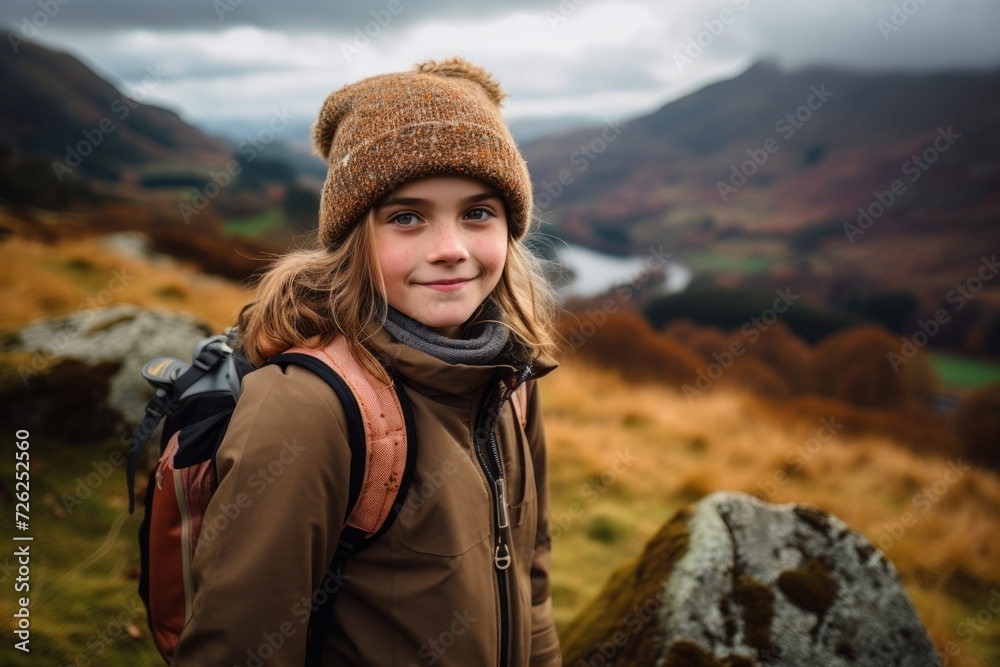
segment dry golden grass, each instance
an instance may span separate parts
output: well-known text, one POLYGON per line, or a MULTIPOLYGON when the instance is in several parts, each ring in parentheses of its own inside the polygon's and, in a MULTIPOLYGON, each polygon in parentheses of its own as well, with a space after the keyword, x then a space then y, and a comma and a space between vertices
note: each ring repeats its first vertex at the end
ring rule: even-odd
POLYGON ((896 567, 935 643, 942 651, 951 641, 963 651, 949 660, 951 665, 980 665, 973 653, 997 653, 1000 639, 995 621, 975 633, 970 642, 964 621, 988 605, 992 588, 1000 586, 1000 479, 995 473, 977 469, 949 473, 948 455, 922 455, 885 437, 851 434, 847 428, 824 428, 819 412, 798 410, 719 386, 691 403, 674 388, 625 381, 615 372, 593 368, 580 359, 567 359, 559 370, 543 380, 543 402, 549 446, 554 531, 552 571, 557 623, 561 629, 601 587, 615 566, 638 554, 644 544, 676 509, 716 490, 740 490, 776 503, 806 502, 830 511, 880 546, 896 567), (622 456, 626 452, 635 459, 625 466, 622 456))
POLYGON ((57 240, 52 245, 11 235, 0 247, 0 289, 4 294, 2 329, 11 331, 38 319, 64 315, 91 308, 127 303, 149 308, 161 308, 190 313, 219 331, 234 323, 241 307, 253 297, 249 290, 231 281, 204 275, 192 266, 183 264, 158 265, 125 255, 107 245, 98 237, 57 240))

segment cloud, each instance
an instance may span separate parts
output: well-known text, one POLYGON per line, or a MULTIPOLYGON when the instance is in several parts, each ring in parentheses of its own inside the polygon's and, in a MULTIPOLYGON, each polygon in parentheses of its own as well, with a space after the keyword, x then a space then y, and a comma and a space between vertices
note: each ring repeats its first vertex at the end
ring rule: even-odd
MULTIPOLYGON (((59 22, 73 25, 78 31, 109 32, 137 29, 174 31, 212 32, 236 25, 252 26, 268 30, 296 32, 322 30, 333 32, 345 32, 393 9, 397 10, 393 18, 399 25, 423 21, 436 16, 488 19, 518 8, 536 8, 538 4, 529 0, 508 0, 502 3, 475 4, 459 0, 385 0, 356 0, 352 2, 318 2, 314 0, 284 0, 280 3, 269 0, 174 0, 168 2, 144 2, 133 0, 103 0, 96 2, 81 0, 52 0, 58 7, 59 22)), ((0 23, 19 26, 22 19, 42 10, 39 0, 4 0, 0 9, 0 23)))
MULTIPOLYGON (((1000 64, 1000 43, 991 33, 1000 22, 1000 4, 990 0, 849 0, 802 3, 791 0, 717 0, 706 2, 571 0, 468 3, 457 0, 389 0, 354 3, 329 3, 289 0, 281 4, 259 0, 178 0, 167 4, 112 0, 96 3, 67 0, 53 16, 42 15, 37 39, 44 44, 71 51, 123 89, 138 85, 148 66, 158 66, 168 73, 152 101, 181 111, 190 120, 217 123, 233 118, 266 118, 277 105, 304 119, 314 115, 328 93, 345 84, 378 73, 409 70, 418 61, 461 54, 492 72, 509 94, 502 111, 511 124, 533 119, 629 117, 648 112, 719 79, 737 75, 756 60, 770 58, 788 69, 818 63, 873 69, 919 69, 1000 64), (879 21, 902 23, 888 33, 879 21), (913 11, 892 18, 902 5, 913 11)), ((0 22, 17 28, 41 11, 39 1, 7 0, 0 8, 0 22)))

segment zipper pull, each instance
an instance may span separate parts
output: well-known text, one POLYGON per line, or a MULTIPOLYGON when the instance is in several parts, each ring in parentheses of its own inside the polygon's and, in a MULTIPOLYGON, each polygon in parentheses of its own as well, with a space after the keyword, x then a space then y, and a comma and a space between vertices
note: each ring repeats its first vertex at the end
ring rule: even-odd
POLYGON ((497 517, 497 530, 507 528, 509 524, 509 517, 505 491, 505 479, 501 477, 495 481, 495 486, 497 490, 497 499, 496 503, 497 517))
POLYGON ((511 557, 506 542, 502 539, 502 532, 498 537, 498 543, 495 550, 495 564, 498 570, 507 570, 511 563, 511 557))
POLYGON ((494 559, 496 567, 500 570, 506 570, 511 564, 511 556, 504 537, 509 524, 509 519, 505 488, 505 479, 502 476, 495 481, 496 495, 497 527, 497 545, 495 551, 494 559))

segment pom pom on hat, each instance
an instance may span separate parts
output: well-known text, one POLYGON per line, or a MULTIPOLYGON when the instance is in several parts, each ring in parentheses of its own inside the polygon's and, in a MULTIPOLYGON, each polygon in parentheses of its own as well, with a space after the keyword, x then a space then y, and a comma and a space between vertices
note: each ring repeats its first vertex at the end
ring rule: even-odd
POLYGON ((485 69, 457 56, 443 61, 428 60, 415 65, 413 70, 421 73, 462 78, 472 81, 481 85, 486 91, 495 104, 499 106, 504 98, 509 97, 501 88, 499 83, 485 69))
POLYGON ((411 71, 377 75, 345 86, 327 96, 311 129, 314 149, 329 165, 321 200, 319 232, 321 242, 328 248, 340 243, 379 198, 409 180, 432 175, 462 175, 477 178, 499 189, 507 204, 509 233, 516 239, 524 233, 531 217, 532 191, 527 167, 498 109, 507 95, 488 71, 458 56, 443 60, 429 60, 416 64, 411 71))

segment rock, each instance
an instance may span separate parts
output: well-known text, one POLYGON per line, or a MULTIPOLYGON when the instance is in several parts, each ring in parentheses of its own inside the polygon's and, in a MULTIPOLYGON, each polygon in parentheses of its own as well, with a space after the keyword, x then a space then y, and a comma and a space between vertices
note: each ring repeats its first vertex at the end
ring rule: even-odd
POLYGON ((13 413, 21 416, 23 428, 32 428, 60 438, 93 439, 122 434, 127 427, 141 421, 146 404, 153 395, 152 387, 140 376, 140 368, 155 356, 170 355, 189 362, 197 342, 212 333, 208 326, 185 314, 163 310, 149 310, 130 305, 88 310, 66 316, 32 323, 7 340, 4 351, 16 366, 14 371, 19 381, 4 383, 2 400, 14 402, 13 413))
POLYGON ((565 665, 640 665, 652 667, 849 666, 941 666, 934 647, 893 566, 875 546, 836 517, 806 505, 772 505, 742 493, 720 491, 675 515, 654 537, 638 559, 615 573, 595 603, 572 622, 563 642, 565 665))

